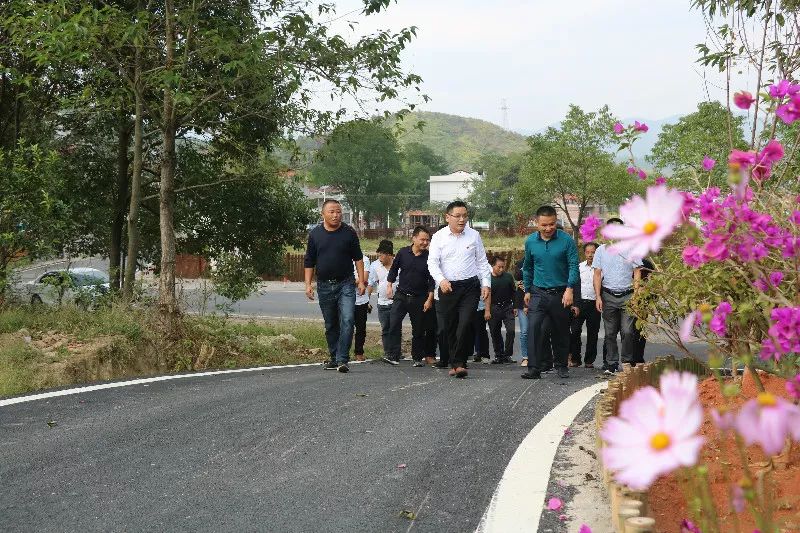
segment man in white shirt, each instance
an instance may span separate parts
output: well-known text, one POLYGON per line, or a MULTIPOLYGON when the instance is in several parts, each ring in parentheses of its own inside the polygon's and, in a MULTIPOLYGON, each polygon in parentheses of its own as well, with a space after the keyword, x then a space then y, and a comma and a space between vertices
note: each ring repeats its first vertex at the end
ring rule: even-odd
POLYGON ((593 259, 599 244, 593 242, 583 244, 583 249, 585 260, 579 264, 581 297, 577 305, 579 310, 577 317, 573 318, 571 325, 570 354, 570 366, 577 367, 581 365, 581 336, 584 322, 586 323, 587 335, 586 348, 583 363, 586 368, 594 368, 594 364, 597 354, 597 345, 601 316, 600 312, 596 308, 596 297, 594 287, 594 278, 593 259))
MULTIPOLYGON (((369 295, 365 290, 364 294, 356 294, 355 305, 355 320, 354 325, 355 329, 354 338, 354 355, 356 361, 365 361, 364 347, 366 336, 366 325, 368 312, 371 312, 369 295)), ((370 259, 365 255, 363 255, 364 272, 368 274, 370 266, 370 259)), ((357 270, 354 263, 354 275, 357 283, 359 282, 357 270)))
POLYGON ((474 345, 474 334, 472 322, 480 299, 486 300, 490 293, 489 281, 492 272, 486 257, 486 252, 479 233, 467 226, 468 212, 466 204, 461 201, 454 201, 447 206, 446 215, 448 226, 436 232, 433 237, 429 248, 428 267, 430 274, 439 285, 439 302, 446 325, 451 369, 449 375, 463 378, 467 376, 466 363, 474 345))
POLYGON ((390 318, 393 301, 387 294, 387 277, 394 257, 392 240, 382 240, 377 248, 378 260, 371 263, 369 270, 368 287, 368 292, 370 296, 377 288, 378 298, 377 296, 378 316, 381 325, 382 339, 382 344, 384 352, 384 357, 389 353, 390 333, 390 318))

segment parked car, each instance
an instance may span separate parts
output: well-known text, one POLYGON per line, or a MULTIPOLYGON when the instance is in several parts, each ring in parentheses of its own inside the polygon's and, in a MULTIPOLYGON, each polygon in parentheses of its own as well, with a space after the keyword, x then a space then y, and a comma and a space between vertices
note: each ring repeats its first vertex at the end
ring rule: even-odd
POLYGON ((27 294, 32 305, 57 305, 65 303, 72 303, 84 307, 96 307, 101 296, 108 293, 110 287, 108 274, 98 269, 81 267, 81 268, 49 270, 27 284, 27 294))

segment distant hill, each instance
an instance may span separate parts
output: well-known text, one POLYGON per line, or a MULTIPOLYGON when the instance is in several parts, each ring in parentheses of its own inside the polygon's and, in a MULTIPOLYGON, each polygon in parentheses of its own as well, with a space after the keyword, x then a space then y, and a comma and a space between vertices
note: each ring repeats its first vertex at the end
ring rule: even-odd
POLYGON ((406 116, 401 125, 405 131, 398 136, 400 143, 418 142, 427 146, 446 159, 451 166, 451 170, 473 170, 472 165, 481 155, 491 152, 507 155, 527 151, 526 137, 518 133, 506 130, 494 124, 483 120, 435 112, 413 112, 406 116), (413 128, 419 121, 424 123, 421 130, 413 128))

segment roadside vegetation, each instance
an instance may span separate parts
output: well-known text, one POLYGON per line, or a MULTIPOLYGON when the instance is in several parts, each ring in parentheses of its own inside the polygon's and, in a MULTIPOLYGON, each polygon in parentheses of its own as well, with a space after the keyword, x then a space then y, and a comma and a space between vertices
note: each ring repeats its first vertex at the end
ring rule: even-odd
MULTIPOLYGON (((180 336, 171 341, 160 333, 157 313, 147 310, 136 310, 114 305, 90 313, 67 305, 58 308, 10 307, 0 310, 0 397, 13 396, 38 390, 101 381, 203 370, 321 362, 327 355, 323 326, 318 322, 290 321, 251 321, 210 317, 183 316, 180 321, 180 336)), ((365 350, 368 358, 380 356, 380 336, 378 330, 368 332, 365 350)))

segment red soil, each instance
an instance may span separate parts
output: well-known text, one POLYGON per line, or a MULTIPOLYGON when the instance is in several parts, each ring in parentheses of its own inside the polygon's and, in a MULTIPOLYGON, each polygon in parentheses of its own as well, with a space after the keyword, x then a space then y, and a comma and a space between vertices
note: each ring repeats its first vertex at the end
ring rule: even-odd
MULTIPOLYGON (((712 422, 709 413, 710 408, 726 406, 737 407, 758 394, 751 375, 747 373, 742 381, 742 394, 730 400, 724 397, 716 380, 710 377, 699 384, 700 398, 707 414, 700 432, 707 440, 702 452, 701 463, 708 466, 713 499, 720 518, 720 530, 725 533, 737 531, 733 516, 739 519, 739 532, 750 533, 757 527, 748 509, 738 515, 731 509, 730 496, 731 483, 737 483, 742 477, 741 461, 731 436, 723 438, 712 422), (730 481, 726 481, 725 468, 730 481)), ((777 510, 774 515, 783 533, 800 533, 800 445, 795 443, 787 456, 780 456, 775 462, 777 467, 765 477, 772 486, 770 491, 772 504, 777 510)), ((656 533, 680 533, 680 521, 689 516, 683 487, 676 472, 658 480, 649 490, 649 515, 656 519, 656 533)), ((789 400, 785 387, 785 380, 774 376, 758 372, 766 390, 789 400)), ((753 473, 765 469, 767 458, 760 448, 756 445, 747 449, 748 462, 753 473)))

